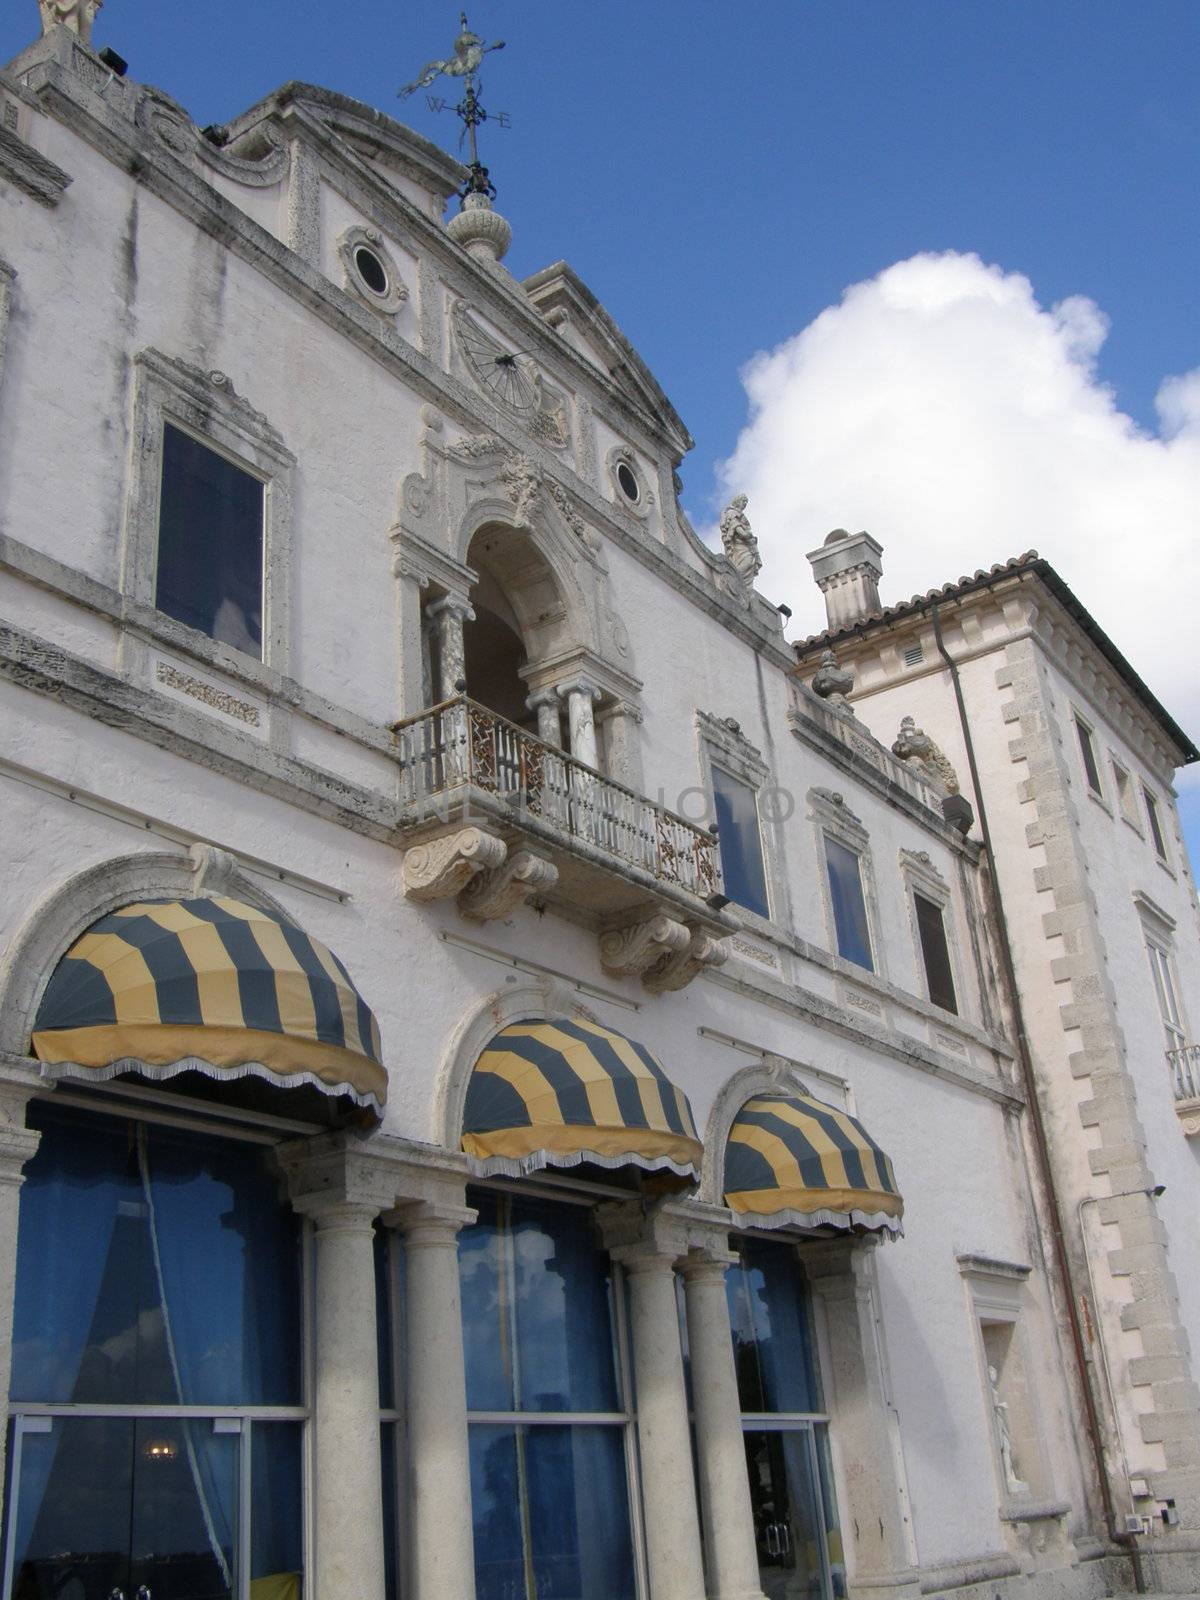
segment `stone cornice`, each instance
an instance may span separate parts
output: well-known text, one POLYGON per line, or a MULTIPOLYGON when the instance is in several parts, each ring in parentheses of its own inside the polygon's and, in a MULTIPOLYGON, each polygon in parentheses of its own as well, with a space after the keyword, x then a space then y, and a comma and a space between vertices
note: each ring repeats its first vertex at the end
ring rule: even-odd
POLYGON ((7 179, 23 192, 44 205, 52 207, 57 205, 64 191, 72 181, 71 176, 28 145, 15 134, 0 126, 0 181, 7 179))

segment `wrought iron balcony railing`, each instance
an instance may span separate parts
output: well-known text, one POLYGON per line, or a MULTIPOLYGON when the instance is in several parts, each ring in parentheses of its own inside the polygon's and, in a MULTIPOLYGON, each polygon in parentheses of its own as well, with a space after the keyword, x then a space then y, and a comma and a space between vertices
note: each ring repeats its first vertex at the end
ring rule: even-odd
POLYGON ((706 899, 722 887, 714 834, 597 772, 565 752, 547 744, 464 695, 438 704, 395 725, 401 776, 401 805, 422 810, 457 791, 471 788, 504 801, 514 821, 531 817, 567 841, 575 840, 653 876, 657 880, 706 899))
POLYGON ((1190 1044, 1166 1051, 1168 1064, 1172 1073, 1175 1101, 1181 1101, 1200 1098, 1200 1045, 1190 1044))

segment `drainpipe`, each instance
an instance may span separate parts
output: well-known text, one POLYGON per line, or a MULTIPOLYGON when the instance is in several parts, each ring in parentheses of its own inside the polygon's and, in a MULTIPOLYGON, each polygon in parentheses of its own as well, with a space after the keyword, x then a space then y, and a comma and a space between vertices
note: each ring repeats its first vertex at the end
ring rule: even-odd
POLYGON ((985 802, 958 669, 944 642, 937 602, 930 606, 935 645, 950 674, 978 812, 978 819, 990 880, 990 896, 995 916, 1002 970, 1015 1024, 1017 1055, 1029 1105, 1038 1169, 1047 1197, 1054 1257, 1065 1288, 1072 1347, 1081 1382, 1087 1433, 1097 1472, 1111 1540, 1127 1548, 1137 1594, 1146 1592, 1141 1556, 1135 1536, 1120 1529, 1102 1438, 1102 1426, 1094 1387, 1093 1370, 1088 1358, 1073 1275, 1066 1244, 1062 1204, 1055 1181, 1040 1098, 1018 986, 1010 936, 1003 905, 985 802))

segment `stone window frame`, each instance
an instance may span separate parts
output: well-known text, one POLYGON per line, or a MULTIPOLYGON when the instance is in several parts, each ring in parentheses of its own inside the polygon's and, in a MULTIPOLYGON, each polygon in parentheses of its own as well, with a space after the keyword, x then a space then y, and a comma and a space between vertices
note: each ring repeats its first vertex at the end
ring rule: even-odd
POLYGON ((1137 809, 1136 780, 1128 765, 1119 758, 1111 747, 1108 752, 1110 769, 1112 773, 1115 811, 1128 826, 1141 838, 1145 839, 1145 831, 1137 809))
POLYGON ((807 793, 810 819, 814 827, 817 861, 817 877, 819 881, 830 952, 846 969, 848 975, 860 977, 863 973, 887 981, 886 944, 884 940, 869 833, 864 823, 851 809, 840 792, 814 785, 807 793), (871 947, 872 969, 865 969, 839 953, 825 842, 826 837, 833 838, 855 853, 859 860, 861 882, 871 947))
POLYGON ((1169 872, 1173 872, 1164 820, 1165 806, 1163 797, 1152 788, 1144 779, 1139 779, 1143 808, 1146 814, 1148 831, 1156 860, 1169 872))
POLYGON ((747 926, 770 932, 781 924, 782 898, 780 888, 784 866, 783 848, 777 821, 769 826, 762 807, 762 794, 771 788, 769 767, 761 752, 744 734, 735 719, 719 717, 699 709, 695 713, 702 784, 706 807, 704 823, 716 822, 712 769, 714 765, 748 786, 754 792, 760 846, 769 915, 765 916, 735 902, 738 915, 747 919, 747 926))
POLYGON ((409 300, 410 295, 394 257, 389 250, 382 234, 376 229, 363 225, 354 225, 344 230, 336 241, 337 254, 343 269, 343 287, 361 303, 385 317, 393 318, 409 300), (378 260, 386 279, 386 288, 382 294, 371 289, 361 274, 356 258, 359 249, 365 249, 378 260))
POLYGON ((1167 1051, 1187 1047, 1193 1036, 1175 959, 1176 920, 1143 891, 1135 890, 1132 897, 1140 922, 1148 959, 1156 1009, 1163 1025, 1167 1051), (1173 1005, 1176 1019, 1173 1023, 1167 1014, 1167 997, 1173 1005), (1170 992, 1165 998, 1160 985, 1160 971, 1163 985, 1170 992))
POLYGON ((1009 1383, 999 1390, 1002 1397, 1019 1389, 1023 1394, 1021 1426, 1033 1448, 1027 1452, 1029 1461, 1016 1460, 1015 1465, 1028 1472, 1031 1464, 1049 1477, 1049 1457, 1045 1448, 1028 1325, 1028 1287, 1032 1266, 971 1254, 959 1254, 956 1259, 966 1294, 979 1379, 1002 1518, 1022 1521, 1022 1510, 1027 1516, 1029 1506, 1046 1500, 1053 1491, 1051 1482, 1030 1482, 1028 1492, 1015 1496, 1006 1481, 996 1429, 993 1390, 988 1371, 990 1360, 984 1333, 986 1326, 1002 1325, 1011 1328, 1009 1354, 1017 1359, 1009 1383))
POLYGON ((928 852, 902 847, 898 853, 899 869, 904 886, 918 978, 924 998, 942 1016, 968 1019, 969 1015, 957 915, 951 886, 938 870, 928 852), (942 914, 942 922, 957 1007, 952 1013, 931 1000, 914 896, 918 893, 938 906, 942 914))
POLYGON ((1111 811, 1109 800, 1104 788, 1102 768, 1095 723, 1081 712, 1077 705, 1071 703, 1071 715, 1074 728, 1077 763, 1084 778, 1085 792, 1105 809, 1111 811), (1084 750, 1085 739, 1092 756, 1098 787, 1093 787, 1088 773, 1084 750))
POLYGON ((621 443, 612 447, 606 454, 606 468, 613 492, 613 503, 629 514, 643 521, 647 521, 654 507, 655 499, 646 474, 640 463, 636 452, 628 445, 621 443), (637 481, 640 492, 637 502, 631 501, 620 485, 617 469, 624 464, 637 481))
POLYGON ((135 356, 131 460, 126 496, 121 584, 123 592, 147 621, 158 640, 243 677, 269 668, 268 677, 288 675, 290 665, 293 571, 295 458, 271 423, 235 392, 225 373, 203 370, 152 349, 143 349, 135 356), (164 427, 169 423, 264 482, 262 659, 215 639, 160 611, 155 604, 164 427))

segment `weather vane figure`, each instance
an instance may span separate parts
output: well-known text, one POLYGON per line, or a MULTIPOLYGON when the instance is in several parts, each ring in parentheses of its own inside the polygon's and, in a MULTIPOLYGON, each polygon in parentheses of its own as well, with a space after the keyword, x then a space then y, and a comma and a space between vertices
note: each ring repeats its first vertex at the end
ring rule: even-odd
MULTIPOLYGON (((479 100, 479 67, 485 54, 505 47, 504 41, 485 44, 480 36, 469 29, 466 15, 463 11, 460 15, 460 32, 455 40, 452 55, 446 59, 436 59, 426 64, 415 80, 399 91, 400 98, 407 98, 420 89, 426 88, 441 75, 464 79, 464 97, 454 109, 464 125, 465 135, 469 138, 470 176, 461 194, 479 193, 494 199, 496 191, 479 159, 476 130, 488 117, 479 100)), ((433 110, 445 109, 447 102, 429 96, 429 102, 433 110)), ((502 113, 493 117, 502 126, 508 126, 508 116, 502 113)))

